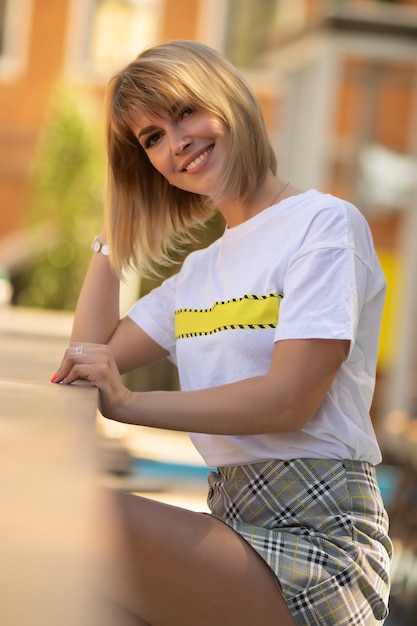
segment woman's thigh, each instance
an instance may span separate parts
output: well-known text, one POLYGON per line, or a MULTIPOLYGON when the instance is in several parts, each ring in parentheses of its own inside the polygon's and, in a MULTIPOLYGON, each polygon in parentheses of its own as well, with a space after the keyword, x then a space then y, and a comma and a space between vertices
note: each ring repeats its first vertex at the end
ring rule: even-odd
POLYGON ((116 529, 115 557, 112 568, 111 593, 116 601, 153 626, 254 626, 294 626, 295 624, 283 599, 274 575, 266 564, 244 539, 220 521, 208 515, 194 512, 126 493, 114 493, 114 506, 116 529))

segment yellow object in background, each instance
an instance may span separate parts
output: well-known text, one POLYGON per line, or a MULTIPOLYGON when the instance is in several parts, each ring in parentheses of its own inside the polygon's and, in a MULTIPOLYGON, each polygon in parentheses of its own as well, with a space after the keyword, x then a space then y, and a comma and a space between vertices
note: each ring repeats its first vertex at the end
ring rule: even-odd
POLYGON ((403 278, 404 274, 403 269, 403 262, 399 254, 392 250, 376 250, 387 281, 387 291, 381 329, 378 363, 379 367, 384 368, 389 366, 396 354, 396 347, 398 343, 399 330, 401 322, 403 308, 403 278))

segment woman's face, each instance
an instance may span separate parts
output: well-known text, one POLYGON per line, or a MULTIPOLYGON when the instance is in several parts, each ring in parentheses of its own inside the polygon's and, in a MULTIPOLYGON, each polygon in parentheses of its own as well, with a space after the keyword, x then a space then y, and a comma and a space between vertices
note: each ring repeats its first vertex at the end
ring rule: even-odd
POLYGON ((229 145, 229 133, 223 122, 215 116, 205 111, 184 106, 176 108, 172 113, 156 115, 140 112, 134 117, 134 122, 131 128, 152 164, 170 184, 186 191, 209 196, 214 198, 222 178, 229 145))

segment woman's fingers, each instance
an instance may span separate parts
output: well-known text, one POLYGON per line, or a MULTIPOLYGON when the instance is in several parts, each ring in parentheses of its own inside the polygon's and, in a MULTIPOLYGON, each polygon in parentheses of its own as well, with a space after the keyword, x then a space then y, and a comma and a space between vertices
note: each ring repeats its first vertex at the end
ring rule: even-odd
POLYGON ((108 347, 97 344, 75 343, 71 343, 66 350, 63 359, 59 368, 51 378, 51 382, 69 384, 78 379, 84 379, 89 380, 92 384, 96 384, 105 374, 106 369, 111 366, 111 355, 108 347))
POLYGON ((71 343, 65 352, 63 360, 58 370, 51 378, 51 382, 68 385, 77 380, 86 380, 92 385, 99 389, 100 411, 110 417, 127 391, 122 382, 119 371, 111 351, 107 345, 83 343, 71 343))

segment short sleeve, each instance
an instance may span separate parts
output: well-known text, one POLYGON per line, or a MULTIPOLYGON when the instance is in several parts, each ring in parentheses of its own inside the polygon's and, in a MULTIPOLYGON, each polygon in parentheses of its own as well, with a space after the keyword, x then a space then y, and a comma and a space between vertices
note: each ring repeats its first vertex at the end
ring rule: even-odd
POLYGON ((148 294, 139 299, 132 307, 129 311, 127 315, 146 332, 149 336, 166 350, 169 351, 171 359, 176 363, 175 352, 175 314, 176 288, 178 275, 176 274, 166 280, 159 286, 154 289, 148 294))
POLYGON ((364 300, 366 287, 367 268, 356 255, 352 247, 327 247, 315 249, 294 257, 289 266, 284 280, 283 297, 280 306, 279 319, 274 340, 305 338, 347 339, 351 341, 355 339, 358 323, 359 312, 364 300))

